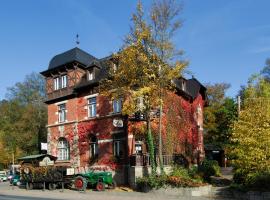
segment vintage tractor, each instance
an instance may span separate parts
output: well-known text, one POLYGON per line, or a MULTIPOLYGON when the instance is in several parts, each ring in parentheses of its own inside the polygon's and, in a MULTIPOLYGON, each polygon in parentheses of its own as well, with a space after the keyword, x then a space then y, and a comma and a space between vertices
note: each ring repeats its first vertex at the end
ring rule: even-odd
POLYGON ((106 186, 111 189, 114 189, 116 186, 116 184, 112 177, 112 173, 110 172, 105 172, 89 171, 89 172, 81 174, 77 174, 74 179, 74 185, 77 190, 84 190, 89 186, 96 189, 98 191, 103 191, 105 190, 106 186))

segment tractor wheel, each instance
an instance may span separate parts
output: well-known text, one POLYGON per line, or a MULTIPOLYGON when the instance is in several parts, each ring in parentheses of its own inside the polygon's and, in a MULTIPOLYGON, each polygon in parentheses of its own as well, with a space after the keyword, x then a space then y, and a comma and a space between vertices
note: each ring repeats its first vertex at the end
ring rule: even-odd
POLYGON ((113 179, 112 184, 109 185, 109 189, 115 189, 117 185, 115 181, 113 179))
POLYGON ((74 185, 77 190, 82 191, 86 190, 87 184, 87 182, 85 178, 81 176, 77 176, 74 181, 74 185))
POLYGON ((56 188, 56 184, 54 183, 49 183, 48 185, 48 189, 51 190, 55 190, 56 188))
POLYGON ((104 191, 105 189, 105 184, 102 182, 98 182, 96 186, 96 190, 99 191, 104 191))
POLYGON ((33 188, 33 183, 29 182, 26 184, 26 189, 28 190, 32 190, 33 188))

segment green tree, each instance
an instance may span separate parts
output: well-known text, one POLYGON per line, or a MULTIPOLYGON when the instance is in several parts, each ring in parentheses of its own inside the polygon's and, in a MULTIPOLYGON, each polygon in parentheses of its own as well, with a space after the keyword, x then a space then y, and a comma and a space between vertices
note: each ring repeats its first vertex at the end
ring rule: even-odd
POLYGON ((266 59, 264 68, 262 70, 260 74, 264 77, 263 78, 269 82, 270 82, 270 59, 268 59, 270 58, 266 59))
POLYGON ((237 117, 237 107, 235 101, 231 98, 225 96, 225 92, 231 85, 224 83, 218 83, 220 84, 208 85, 206 86, 208 95, 209 105, 205 110, 204 115, 204 125, 206 132, 204 139, 206 144, 213 144, 222 148, 225 148, 230 143, 230 139, 232 130, 231 129, 231 125, 237 117))
MULTIPOLYGON (((17 102, 2 101, 0 105, 0 111, 1 115, 0 116, 0 135, 1 143, 5 148, 3 149, 3 153, 6 154, 11 155, 9 156, 9 160, 10 164, 12 162, 12 158, 13 156, 17 157, 20 153, 20 151, 17 147, 25 141, 22 141, 20 136, 17 131, 19 128, 18 123, 20 120, 23 111, 21 106, 19 106, 17 102)), ((0 160, 0 163, 6 163, 5 156, 0 160)))
POLYGON ((139 112, 144 114, 147 126, 147 134, 148 148, 150 155, 151 165, 153 173, 156 173, 156 168, 154 154, 154 145, 151 127, 151 117, 150 113, 152 109, 158 107, 160 104, 160 100, 159 96, 160 92, 160 82, 162 81, 167 88, 172 86, 170 81, 175 78, 180 77, 182 69, 185 67, 186 63, 179 62, 175 62, 174 65, 170 64, 163 64, 162 69, 164 75, 160 77, 160 65, 161 61, 159 57, 155 52, 154 48, 156 43, 153 37, 151 26, 147 23, 145 19, 141 2, 139 2, 137 6, 137 10, 132 18, 133 24, 131 28, 130 34, 128 34, 125 40, 125 44, 118 54, 115 55, 115 59, 118 63, 118 67, 116 71, 112 69, 109 77, 106 81, 102 89, 114 98, 124 98, 123 109, 123 113, 129 115, 135 112, 139 112), (137 104, 139 100, 142 104, 137 104))
POLYGON ((0 138, 1 142, 6 148, 8 152, 12 152, 16 157, 20 154, 26 154, 39 153, 40 141, 46 141, 46 133, 47 113, 45 104, 43 102, 45 99, 45 86, 43 78, 41 75, 34 73, 26 76, 25 80, 8 89, 7 95, 8 99, 0 103, 0 125, 0 138))

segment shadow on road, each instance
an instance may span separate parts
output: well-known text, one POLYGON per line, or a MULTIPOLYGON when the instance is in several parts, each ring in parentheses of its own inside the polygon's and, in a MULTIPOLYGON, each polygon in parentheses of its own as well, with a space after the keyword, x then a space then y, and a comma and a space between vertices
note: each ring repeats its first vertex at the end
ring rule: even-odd
POLYGON ((61 200, 61 199, 44 197, 44 198, 42 197, 38 197, 24 196, 10 195, 6 195, 0 194, 0 200, 61 200))

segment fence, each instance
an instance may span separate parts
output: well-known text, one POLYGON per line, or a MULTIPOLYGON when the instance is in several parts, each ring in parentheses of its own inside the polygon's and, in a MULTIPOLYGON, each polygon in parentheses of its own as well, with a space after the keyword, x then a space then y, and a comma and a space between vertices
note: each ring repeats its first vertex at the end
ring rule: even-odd
MULTIPOLYGON (((145 154, 139 155, 140 154, 135 154, 130 156, 130 162, 131 166, 147 166, 151 165, 150 156, 149 154, 145 154)), ((174 162, 175 158, 175 155, 162 155, 162 159, 163 163, 164 166, 169 165, 170 165, 174 162)), ((157 154, 155 157, 155 161, 158 166, 159 164, 159 157, 157 154)))

